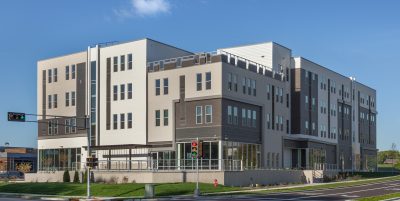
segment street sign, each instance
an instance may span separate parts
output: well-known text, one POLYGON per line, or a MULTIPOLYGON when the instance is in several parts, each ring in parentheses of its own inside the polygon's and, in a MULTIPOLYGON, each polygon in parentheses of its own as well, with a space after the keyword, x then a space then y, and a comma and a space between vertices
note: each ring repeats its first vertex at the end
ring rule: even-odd
POLYGON ((98 165, 98 158, 90 157, 86 159, 87 165, 89 167, 97 167, 98 165))
POLYGON ((25 122, 26 118, 25 117, 25 113, 9 112, 8 113, 8 121, 14 121, 21 122, 25 122))

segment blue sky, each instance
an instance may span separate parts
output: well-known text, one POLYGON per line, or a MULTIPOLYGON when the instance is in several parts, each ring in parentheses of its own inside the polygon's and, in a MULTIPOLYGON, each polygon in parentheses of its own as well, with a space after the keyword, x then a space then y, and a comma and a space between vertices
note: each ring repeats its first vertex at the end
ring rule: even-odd
POLYGON ((292 49, 294 55, 300 55, 348 76, 355 76, 357 80, 377 89, 378 123, 378 137, 377 141, 379 149, 389 149, 393 142, 400 146, 399 128, 400 122, 400 90, 397 89, 400 72, 400 1, 391 0, 374 1, 370 0, 356 1, 339 0, 325 1, 315 0, 299 1, 245 0, 241 1, 205 0, 194 1, 182 0, 154 0, 150 3, 145 0, 106 0, 30 1, 10 0, 1 2, 0 11, 0 58, 1 62, 0 85, 1 96, 0 103, 0 146, 9 141, 12 146, 36 146, 37 132, 37 125, 30 123, 15 123, 6 121, 6 111, 15 111, 36 113, 36 62, 40 59, 56 56, 86 49, 88 45, 102 42, 131 40, 147 37, 193 51, 210 51, 218 48, 267 41, 274 41, 292 49))

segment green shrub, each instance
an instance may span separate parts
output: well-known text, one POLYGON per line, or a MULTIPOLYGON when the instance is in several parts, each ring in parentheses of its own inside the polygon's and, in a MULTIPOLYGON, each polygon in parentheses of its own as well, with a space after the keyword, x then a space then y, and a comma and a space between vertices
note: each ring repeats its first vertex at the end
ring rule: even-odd
POLYGON ((78 171, 75 171, 74 176, 73 182, 76 183, 80 183, 79 175, 78 171))
POLYGON ((63 176, 63 182, 67 182, 65 183, 70 182, 70 175, 68 170, 65 170, 63 176))

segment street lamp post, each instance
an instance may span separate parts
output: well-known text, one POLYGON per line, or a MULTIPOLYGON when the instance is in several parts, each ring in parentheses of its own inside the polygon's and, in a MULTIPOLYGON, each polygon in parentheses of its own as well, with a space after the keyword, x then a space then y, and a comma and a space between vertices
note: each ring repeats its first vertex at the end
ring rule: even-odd
MULTIPOLYGON (((91 139, 91 131, 90 118, 88 114, 86 121, 87 121, 86 127, 87 125, 88 137, 87 156, 88 158, 91 157, 90 149, 91 139)), ((89 167, 87 162, 86 161, 87 175, 87 199, 89 199, 91 198, 90 191, 90 176, 91 178, 90 171, 90 167, 89 167)))

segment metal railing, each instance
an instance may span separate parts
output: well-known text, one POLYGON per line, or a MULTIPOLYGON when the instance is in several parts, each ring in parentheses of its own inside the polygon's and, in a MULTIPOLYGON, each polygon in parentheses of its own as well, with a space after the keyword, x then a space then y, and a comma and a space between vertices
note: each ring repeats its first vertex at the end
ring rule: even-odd
POLYGON ((285 77, 283 73, 284 72, 280 72, 272 70, 272 67, 269 67, 239 56, 222 50, 215 51, 202 53, 173 58, 170 58, 162 60, 149 62, 147 64, 147 68, 148 72, 162 71, 167 69, 171 69, 190 66, 211 63, 219 61, 227 63, 245 69, 250 70, 256 73, 269 76, 273 78, 278 79, 283 81, 285 77), (213 61, 213 57, 216 57, 219 56, 222 58, 213 61))
POLYGON ((312 169, 317 170, 336 170, 334 171, 338 170, 338 165, 336 164, 320 163, 315 163, 314 166, 314 168, 312 169))

